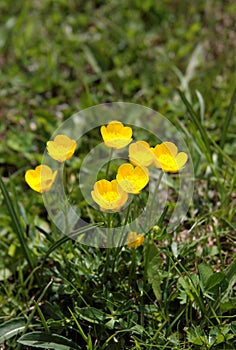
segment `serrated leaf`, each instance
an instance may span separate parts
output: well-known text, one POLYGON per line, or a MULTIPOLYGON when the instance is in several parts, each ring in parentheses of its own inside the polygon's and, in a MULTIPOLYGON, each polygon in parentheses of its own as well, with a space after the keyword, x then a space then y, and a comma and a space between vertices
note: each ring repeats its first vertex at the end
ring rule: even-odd
POLYGON ((190 328, 185 331, 187 331, 187 335, 188 341, 196 345, 201 345, 209 343, 207 341, 206 335, 205 335, 203 330, 195 328, 190 328))
POLYGON ((0 343, 2 343, 8 339, 23 331, 25 327, 25 323, 26 325, 24 318, 17 318, 7 321, 0 325, 0 343))
POLYGON ((79 346, 70 340, 62 336, 56 334, 52 334, 44 332, 33 332, 23 335, 18 341, 19 343, 28 346, 39 348, 44 348, 58 350, 77 350, 81 349, 79 346))

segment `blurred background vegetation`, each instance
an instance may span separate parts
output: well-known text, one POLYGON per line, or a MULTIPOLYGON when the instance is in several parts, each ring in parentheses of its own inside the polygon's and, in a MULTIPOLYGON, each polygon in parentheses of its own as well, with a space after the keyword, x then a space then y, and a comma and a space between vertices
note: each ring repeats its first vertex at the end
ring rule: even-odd
MULTIPOLYGON (((196 272, 195 261, 210 263, 213 269, 224 270, 235 257, 234 237, 235 227, 233 220, 235 213, 235 168, 231 166, 236 159, 236 120, 230 114, 230 127, 224 128, 231 99, 235 87, 236 11, 236 2, 232 0, 198 0, 194 2, 183 0, 144 0, 77 1, 73 0, 25 0, 11 1, 2 0, 0 4, 0 155, 1 171, 23 224, 31 226, 26 239, 39 262, 47 249, 59 237, 44 233, 50 231, 41 197, 29 189, 24 181, 24 172, 40 163, 46 142, 60 123, 82 109, 100 103, 116 101, 132 102, 150 107, 166 116, 181 127, 190 140, 194 139, 196 144, 189 143, 195 168, 196 186, 193 209, 186 227, 179 227, 182 233, 195 223, 200 225, 196 234, 203 244, 197 253, 195 244, 188 249, 187 244, 196 238, 188 237, 189 241, 183 242, 182 252, 186 265, 196 272), (222 150, 211 148, 211 154, 215 167, 219 173, 219 178, 215 178, 208 166, 206 154, 202 151, 195 124, 186 112, 186 107, 178 92, 179 88, 185 94, 208 136, 222 150), (42 241, 36 226, 46 235, 46 241, 42 241), (206 220, 207 213, 214 213, 214 217, 206 220)), ((48 261, 48 270, 42 273, 42 287, 55 275, 56 283, 47 298, 51 302, 47 317, 52 319, 52 329, 64 334, 66 318, 71 317, 68 311, 61 311, 68 302, 68 296, 81 289, 84 296, 97 290, 96 308, 105 310, 116 281, 111 280, 105 288, 98 281, 103 262, 102 254, 79 247, 75 248, 68 241, 66 246, 53 255, 52 259, 48 261), (87 255, 87 259, 78 273, 77 263, 87 255), (80 281, 71 286, 67 280, 67 273, 71 282, 79 276, 80 281)), ((102 316, 92 323, 86 315, 82 317, 86 331, 91 333, 94 349, 102 349, 99 340, 110 349, 141 348, 151 348, 148 344, 152 342, 154 348, 186 349, 192 347, 210 349, 213 344, 201 339, 205 336, 189 330, 188 341, 182 328, 192 326, 192 320, 175 319, 176 309, 172 304, 166 312, 171 312, 164 321, 155 307, 153 294, 144 302, 151 307, 146 311, 149 318, 147 329, 148 334, 138 339, 140 329, 133 330, 138 338, 128 341, 122 334, 116 344, 113 338, 108 343, 104 343, 112 333, 128 326, 117 321, 130 309, 129 292, 123 300, 125 307, 117 312, 117 319, 104 330, 99 322, 102 316), (180 341, 174 333, 178 327, 180 341), (155 334, 157 327, 160 327, 160 336, 155 334), (91 330, 91 325, 97 330, 94 334, 91 330), (166 323, 169 328, 164 332, 166 323)), ((0 317, 3 321, 19 316, 27 318, 40 288, 33 278, 27 278, 29 271, 6 208, 0 196, 1 205, 0 220, 1 235, 0 264, 1 290, 0 301, 2 305, 0 317)), ((187 305, 191 300, 186 301, 182 293, 186 292, 186 285, 182 280, 178 280, 181 293, 169 301, 187 305)), ((125 279, 124 274, 129 265, 130 253, 126 252, 120 265, 124 270, 117 278, 125 279)), ((177 285, 177 277, 166 276, 165 294, 177 285)), ((231 335, 236 334, 236 324, 226 340, 224 349, 234 348, 231 335)), ((227 299, 228 305, 223 311, 235 310, 236 303, 227 299)), ((133 292, 137 299, 142 288, 138 282, 133 292)), ((141 272, 142 254, 139 250, 137 264, 141 272)), ((12 338, 5 349, 16 349, 12 338)), ((94 307, 94 298, 88 297, 87 304, 94 307)), ((138 312, 135 308, 133 319, 138 323, 138 312)), ((71 329, 65 335, 76 338, 71 329)), ((125 293, 125 282, 118 292, 125 293)), ((217 322, 223 326, 223 318, 216 318, 217 322)), ((200 327, 208 329, 206 321, 200 327)), ((223 349, 224 338, 218 348, 223 349)), ((118 303, 120 297, 116 296, 114 303, 118 303)), ((230 313, 228 321, 235 315, 230 313)), ((81 297, 77 293, 75 299, 81 297)))

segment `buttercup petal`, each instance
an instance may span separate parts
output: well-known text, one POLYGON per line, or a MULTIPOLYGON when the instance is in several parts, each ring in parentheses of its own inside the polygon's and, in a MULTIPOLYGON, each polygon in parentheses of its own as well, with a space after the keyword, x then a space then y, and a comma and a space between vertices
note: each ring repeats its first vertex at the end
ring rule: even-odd
POLYGON ((125 163, 127 164, 123 164, 119 167, 116 178, 119 184, 125 192, 129 193, 138 194, 147 184, 149 180, 148 173, 147 169, 139 167, 139 166, 135 167, 131 164, 129 163, 125 163))
POLYGON ((107 140, 108 136, 107 128, 104 126, 103 125, 100 129, 103 140, 107 140))
POLYGON ((178 150, 176 146, 173 143, 169 142, 164 142, 161 144, 156 145, 154 149, 153 150, 154 154, 158 159, 161 155, 166 154, 170 154, 171 156, 175 156, 177 154, 178 150))
POLYGON ((154 157, 150 147, 148 143, 144 141, 138 141, 134 143, 132 143, 129 147, 129 158, 131 162, 135 165, 148 166, 152 164, 154 159, 154 157))
POLYGON ((59 162, 63 162, 66 160, 70 159, 73 155, 75 151, 76 147, 76 141, 71 139, 65 135, 57 135, 54 140, 55 141, 48 141, 47 144, 47 150, 50 157, 58 161, 59 162))
POLYGON ((141 245, 142 243, 143 245, 144 239, 144 235, 140 234, 138 234, 135 232, 130 232, 127 239, 127 246, 130 248, 137 247, 141 245))
POLYGON ((180 169, 184 166, 188 159, 188 155, 184 152, 180 152, 176 157, 177 158, 175 158, 179 169, 180 169))
POLYGON ((129 144, 132 140, 132 129, 129 127, 124 127, 124 126, 121 122, 117 121, 112 121, 106 126, 102 126, 100 129, 101 133, 104 143, 107 147, 110 147, 116 149, 120 149, 124 147, 129 144))
POLYGON ((125 204, 128 198, 127 192, 126 194, 119 185, 117 181, 117 180, 108 181, 108 180, 103 179, 98 181, 94 184, 94 189, 95 190, 91 191, 91 195, 94 201, 99 205, 101 211, 102 210, 106 210, 119 211, 121 207, 125 204))
POLYGON ((132 129, 131 128, 126 126, 127 127, 124 127, 122 132, 125 137, 127 138, 131 138, 132 136, 132 129))
POLYGON ((31 169, 26 171, 25 176, 25 180, 30 187, 34 190, 40 193, 42 193, 50 190, 54 182, 57 175, 57 171, 53 172, 50 167, 49 167, 45 165, 40 165, 35 168, 35 170, 31 169))

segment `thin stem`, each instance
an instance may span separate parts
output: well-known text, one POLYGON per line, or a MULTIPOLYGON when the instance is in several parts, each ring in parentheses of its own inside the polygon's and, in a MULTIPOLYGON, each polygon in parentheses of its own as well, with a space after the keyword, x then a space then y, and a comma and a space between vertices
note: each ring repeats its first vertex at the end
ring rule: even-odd
MULTIPOLYGON (((110 248, 108 248, 110 247, 106 248, 106 259, 104 269, 103 281, 105 281, 109 265, 110 265, 110 248)), ((110 230, 112 221, 111 218, 112 213, 109 213, 108 211, 107 216, 107 222, 108 238, 108 243, 110 243, 110 230)))
POLYGON ((129 272, 128 290, 130 290, 132 281, 133 279, 133 274, 135 273, 136 261, 136 248, 134 247, 132 248, 131 249, 131 264, 129 272))
POLYGON ((121 237, 119 241, 119 246, 122 245, 124 245, 126 241, 127 236, 127 232, 124 237, 125 229, 125 228, 128 222, 130 212, 131 206, 131 202, 127 208, 126 216, 125 219, 122 232, 121 237))
POLYGON ((133 215, 133 219, 134 221, 137 216, 137 207, 138 209, 137 202, 137 195, 134 195, 134 200, 133 215))
MULTIPOLYGON (((62 211, 64 215, 64 232, 67 236, 68 235, 70 234, 69 229, 68 212, 68 201, 66 197, 64 201, 62 201, 62 211)), ((67 189, 66 186, 66 176, 64 171, 63 170, 63 164, 61 164, 58 171, 59 182, 60 180, 65 190, 67 189)))
POLYGON ((148 211, 147 222, 145 222, 149 224, 152 218, 153 207, 155 202, 158 191, 162 178, 164 174, 164 173, 165 172, 161 171, 155 187, 151 200, 151 203, 149 207, 148 206, 148 211))
POLYGON ((110 152, 107 164, 105 176, 106 180, 108 178, 110 165, 112 157, 113 151, 113 147, 112 149, 111 147, 110 152))

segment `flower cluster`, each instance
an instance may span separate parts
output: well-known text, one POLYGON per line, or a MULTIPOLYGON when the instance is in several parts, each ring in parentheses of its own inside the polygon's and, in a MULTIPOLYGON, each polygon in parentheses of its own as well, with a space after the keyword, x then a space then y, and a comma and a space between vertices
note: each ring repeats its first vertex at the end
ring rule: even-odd
MULTIPOLYGON (((50 190, 55 180, 57 175, 57 171, 53 172, 49 166, 45 165, 40 165, 33 169, 27 170, 25 174, 25 180, 30 187, 37 192, 42 193, 50 190)), ((47 141, 47 150, 50 157, 61 163, 71 158, 75 152, 76 146, 76 141, 71 139, 65 135, 57 135, 53 141, 47 141)))
MULTIPOLYGON (((91 192, 91 196, 93 200, 99 207, 101 211, 110 211, 115 212, 119 211, 127 202, 129 194, 137 195, 145 188, 149 181, 149 172, 148 167, 152 165, 160 169, 164 172, 175 173, 182 169, 186 163, 188 158, 187 154, 183 152, 178 152, 176 145, 171 142, 164 142, 152 147, 145 141, 139 141, 133 142, 132 133, 132 128, 124 125, 119 121, 111 121, 107 126, 102 126, 100 130, 104 144, 107 147, 118 150, 129 145, 129 152, 128 150, 129 161, 119 166, 118 170, 115 177, 111 182, 106 179, 99 180, 95 183, 91 192)), ((40 165, 33 169, 27 170, 25 174, 25 180, 30 187, 37 192, 42 193, 50 190, 57 176, 58 171, 53 171, 48 165, 40 165)), ((60 163, 64 162, 72 157, 76 148, 76 141, 71 139, 65 135, 57 135, 54 140, 47 142, 47 151, 50 157, 60 163)), ((144 236, 135 232, 130 232, 127 239, 127 244, 129 248, 137 247, 142 244, 144 240, 144 236)))
POLYGON ((182 169, 187 161, 188 158, 186 153, 182 152, 178 153, 176 145, 170 142, 164 142, 153 147, 152 147, 145 141, 132 142, 132 128, 124 126, 120 121, 112 121, 106 126, 101 126, 101 133, 105 146, 116 149, 120 149, 130 144, 129 149, 129 157, 130 163, 123 164, 119 167, 116 175, 116 179, 109 181, 105 179, 100 180, 95 183, 93 191, 91 193, 92 198, 99 206, 101 211, 119 211, 127 202, 129 193, 134 194, 138 194, 149 183, 149 172, 147 167, 153 165, 165 172, 175 173, 182 169))

